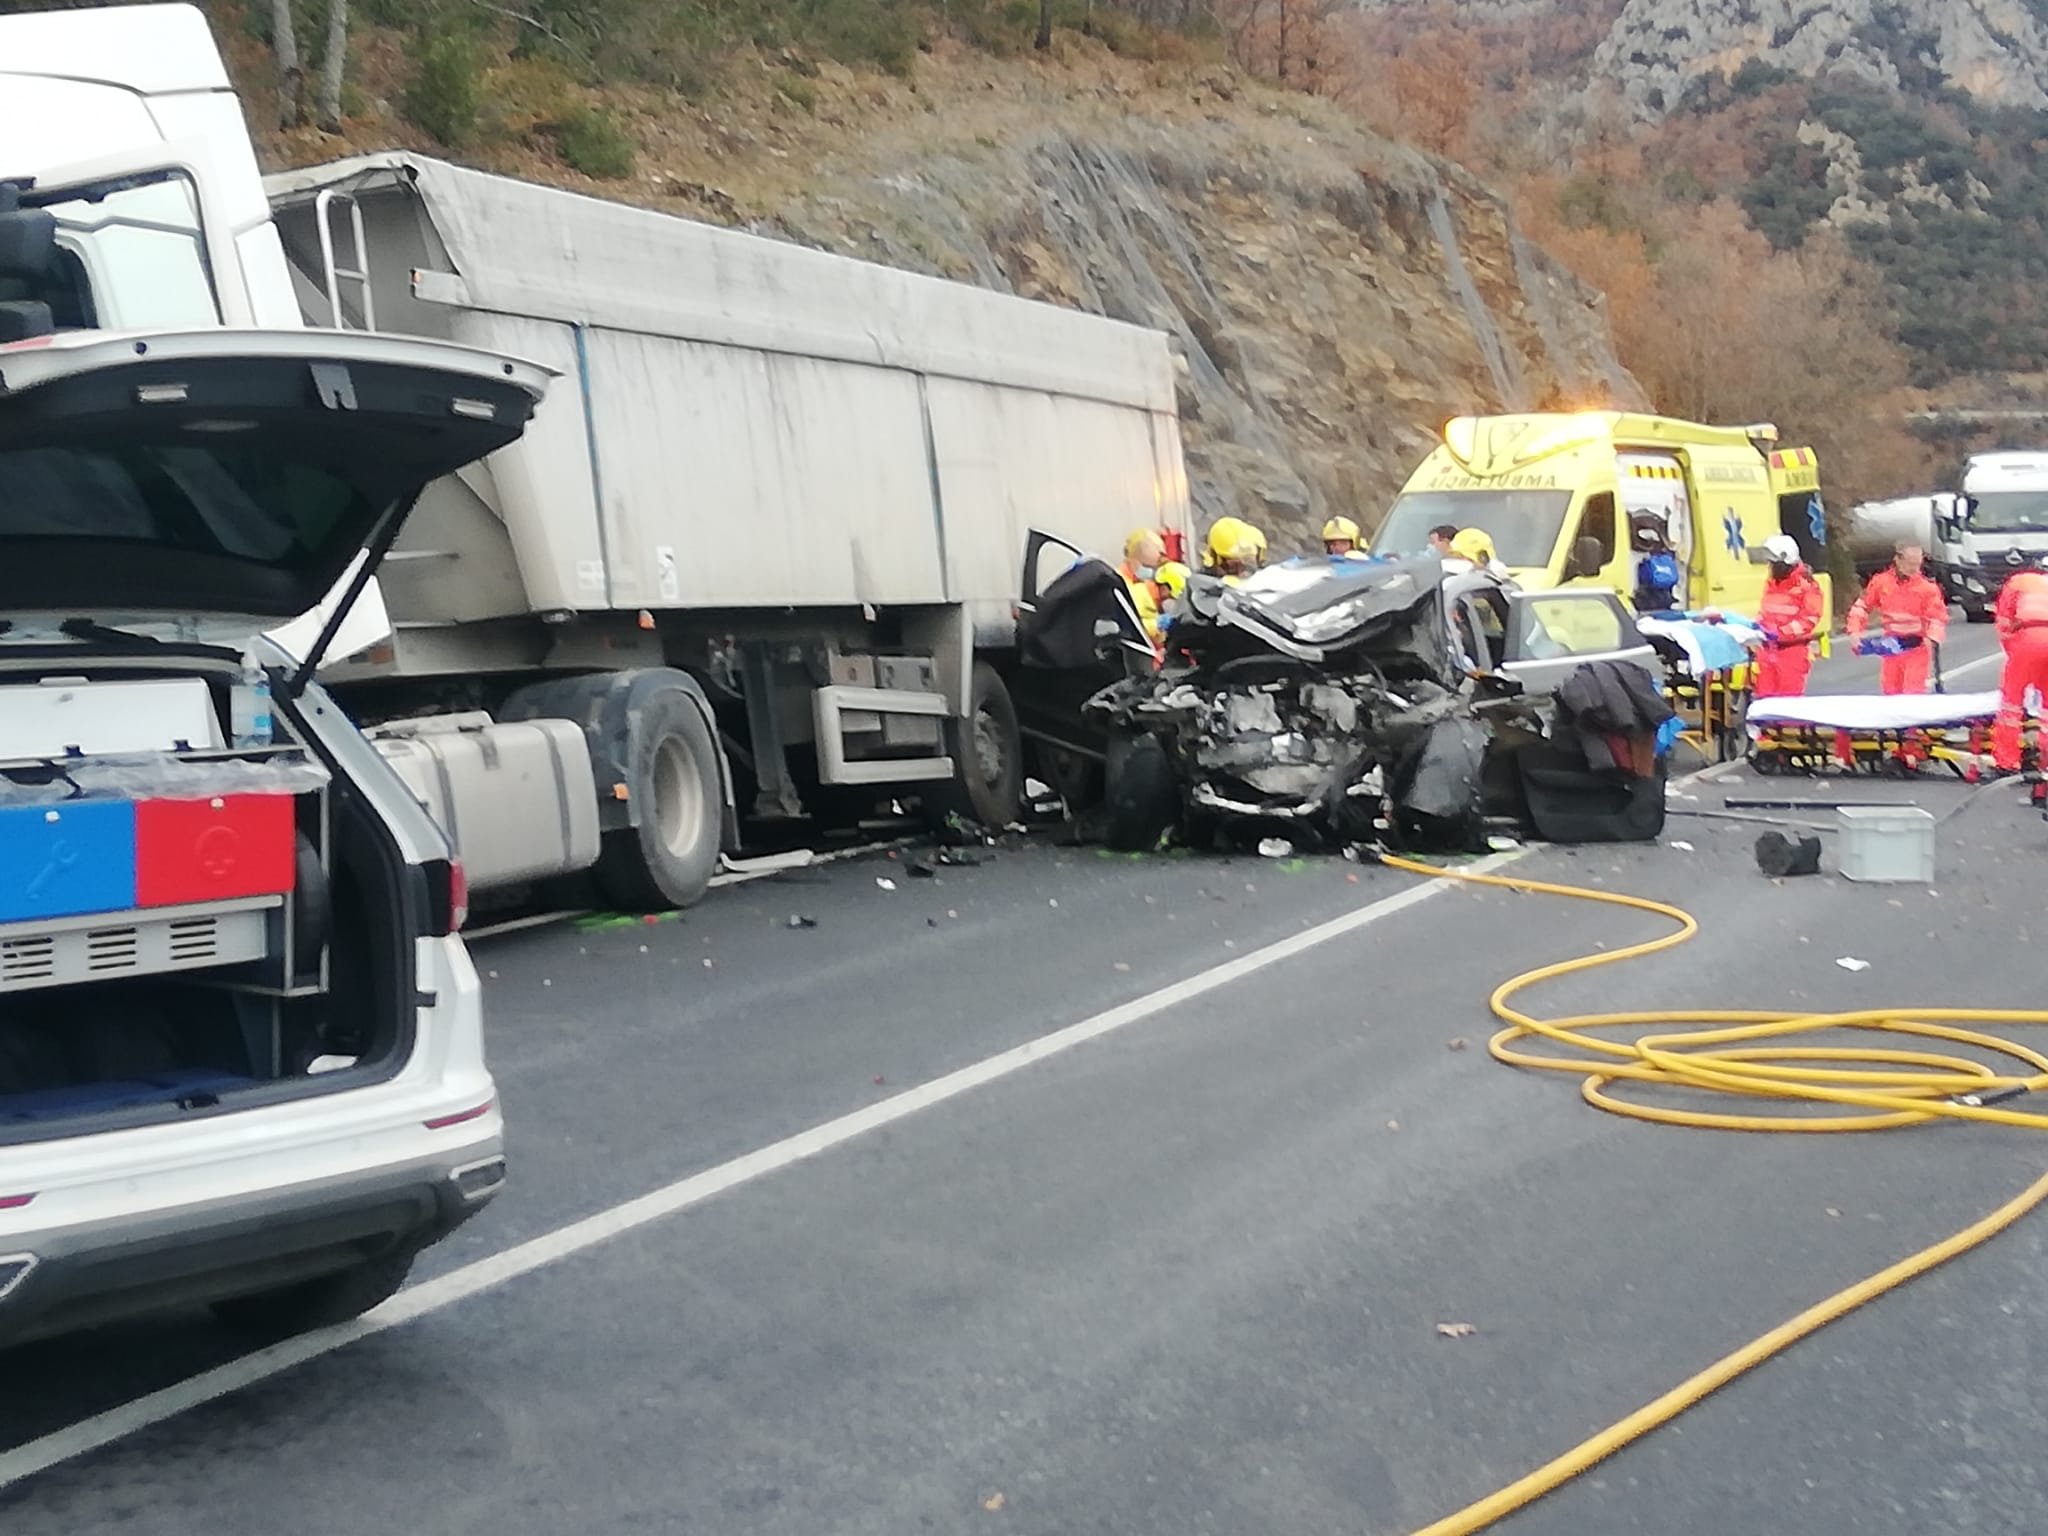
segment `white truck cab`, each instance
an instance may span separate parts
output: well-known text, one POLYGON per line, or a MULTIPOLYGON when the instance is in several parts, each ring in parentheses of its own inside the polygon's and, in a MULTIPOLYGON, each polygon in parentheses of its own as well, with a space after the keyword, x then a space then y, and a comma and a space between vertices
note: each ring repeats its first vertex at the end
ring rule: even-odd
POLYGON ((109 329, 182 329, 205 325, 298 329, 302 320, 241 111, 202 13, 188 4, 153 4, 0 17, 0 179, 24 184, 23 202, 54 213, 63 256, 53 292, 60 325, 109 329))

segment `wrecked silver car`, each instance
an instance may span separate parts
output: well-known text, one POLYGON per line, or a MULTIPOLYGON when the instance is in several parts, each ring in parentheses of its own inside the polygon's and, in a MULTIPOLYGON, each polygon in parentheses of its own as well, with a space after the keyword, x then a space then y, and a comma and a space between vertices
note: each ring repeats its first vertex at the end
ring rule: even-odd
MULTIPOLYGON (((1590 662, 1650 663, 1652 655, 1611 593, 1589 589, 1528 595, 1495 576, 1421 559, 1304 559, 1267 569, 1240 586, 1194 578, 1156 664, 1150 644, 1098 622, 1095 633, 1133 658, 1128 674, 1089 696, 1082 713, 1104 731, 1106 765, 1104 838, 1114 847, 1150 848, 1169 835, 1194 846, 1241 846, 1275 835, 1299 846, 1381 842, 1405 848, 1479 849, 1493 832, 1530 829, 1525 766, 1553 747, 1560 718, 1551 693, 1590 662)), ((1633 789, 1617 803, 1639 816, 1646 797, 1633 789)), ((1661 771, 1653 788, 1661 810, 1661 771)))

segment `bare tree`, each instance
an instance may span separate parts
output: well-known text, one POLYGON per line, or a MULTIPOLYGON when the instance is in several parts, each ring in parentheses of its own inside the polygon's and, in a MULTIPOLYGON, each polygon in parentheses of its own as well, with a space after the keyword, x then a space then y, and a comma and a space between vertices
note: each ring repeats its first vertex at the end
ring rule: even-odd
POLYGON ((1053 20, 1052 0, 1040 0, 1038 28, 1034 43, 1035 48, 1042 51, 1050 49, 1052 40, 1053 20))
MULTIPOLYGON (((347 53, 348 0, 328 0, 328 25, 319 102, 319 121, 321 128, 329 132, 339 132, 341 127, 341 101, 347 53)), ((275 0, 282 5, 286 0, 275 0)))
POLYGON ((279 125, 289 127, 302 119, 304 77, 295 32, 291 0, 271 0, 271 41, 278 68, 280 85, 279 125))

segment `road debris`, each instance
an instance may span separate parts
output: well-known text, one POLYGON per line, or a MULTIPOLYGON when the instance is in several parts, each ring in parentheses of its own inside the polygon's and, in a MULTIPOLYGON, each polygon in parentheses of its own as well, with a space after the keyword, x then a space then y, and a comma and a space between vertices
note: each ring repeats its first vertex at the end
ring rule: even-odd
POLYGON ((1688 841, 1682 840, 1672 840, 1668 845, 1675 850, 1691 853, 1696 851, 1695 845, 1688 841))
POLYGON ((1758 837, 1754 846, 1754 855, 1759 870, 1765 875, 1775 879, 1814 875, 1820 872, 1821 842, 1818 836, 1809 835, 1793 839, 1780 832, 1768 832, 1758 837))
POLYGON ((1449 1339, 1461 1339, 1475 1336, 1478 1330, 1475 1325, 1468 1322, 1438 1322, 1436 1326, 1436 1332, 1441 1337, 1449 1339))
POLYGON ((1871 963, 1858 958, 1845 956, 1838 958, 1835 962, 1838 967, 1851 972, 1860 972, 1871 968, 1871 963))
POLYGON ((1002 1492, 997 1492, 990 1495, 982 1501, 982 1508, 986 1511, 997 1514, 1005 1509, 1007 1502, 1006 1497, 1002 1492))
POLYGON ((980 867, 984 861, 980 855, 959 849, 943 848, 936 855, 934 861, 937 865, 948 867, 980 867))
POLYGON ((886 877, 877 877, 875 882, 878 888, 892 892, 898 889, 895 881, 886 877))
POLYGON ((912 878, 927 879, 936 879, 937 871, 933 864, 927 862, 919 861, 907 865, 907 872, 912 878))
POLYGON ((1447 1042, 1447 1049, 1454 1052, 1464 1051, 1468 1046, 1468 1041, 1462 1037, 1456 1037, 1447 1042))
POLYGON ((1260 856, 1268 858, 1285 858, 1294 852, 1292 843, 1285 839, 1275 837, 1262 839, 1256 847, 1260 856))
POLYGON ((808 915, 792 914, 787 919, 786 926, 791 930, 808 929, 814 929, 818 927, 817 919, 808 915))

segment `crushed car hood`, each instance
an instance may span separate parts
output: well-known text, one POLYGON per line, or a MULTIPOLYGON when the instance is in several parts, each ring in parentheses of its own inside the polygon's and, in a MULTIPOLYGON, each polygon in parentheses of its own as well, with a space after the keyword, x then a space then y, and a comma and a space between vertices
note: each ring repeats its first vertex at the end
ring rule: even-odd
POLYGON ((250 633, 313 610, 365 551, 381 552, 426 484, 518 439, 546 388, 547 369, 465 348, 377 333, 211 331, 144 336, 79 333, 0 350, 0 619, 22 632, 78 620, 116 628, 152 620, 250 633))
POLYGON ((1371 559, 1310 557, 1267 568, 1237 587, 1211 585, 1196 593, 1190 605, 1195 622, 1239 630, 1294 660, 1317 663, 1354 651, 1449 686, 1456 682, 1441 591, 1444 567, 1436 558, 1371 559))

